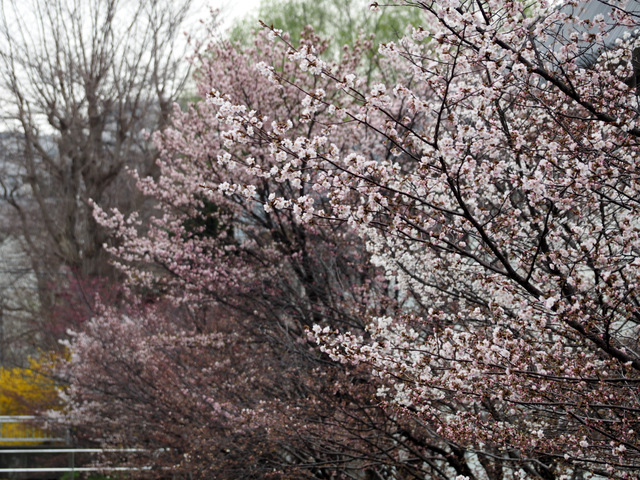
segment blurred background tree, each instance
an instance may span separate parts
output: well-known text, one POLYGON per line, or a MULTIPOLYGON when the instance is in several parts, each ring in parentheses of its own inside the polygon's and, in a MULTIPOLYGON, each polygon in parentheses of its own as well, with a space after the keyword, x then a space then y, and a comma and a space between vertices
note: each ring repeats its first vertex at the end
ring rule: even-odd
POLYGON ((331 43, 324 56, 336 56, 344 45, 353 45, 358 37, 364 33, 375 35, 375 42, 379 44, 391 41, 396 41, 401 38, 409 25, 419 25, 421 14, 420 9, 408 8, 387 8, 383 13, 370 10, 367 2, 355 0, 262 0, 256 12, 236 21, 229 31, 229 37, 231 41, 245 42, 252 37, 247 31, 259 29, 259 21, 289 33, 293 44, 298 45, 301 33, 308 24, 323 38, 331 38, 331 43))
POLYGON ((105 277, 117 281, 102 248, 107 238, 93 218, 92 203, 126 210, 139 209, 141 198, 125 170, 132 169, 152 175, 156 156, 146 133, 163 126, 174 102, 183 93, 190 69, 184 55, 192 49, 184 36, 194 3, 190 0, 137 2, 133 0, 69 0, 50 2, 43 0, 13 1, 3 1, 0 11, 0 90, 3 100, 3 112, 0 118, 0 215, 6 227, 0 240, 0 256, 6 262, 0 287, 0 307, 4 312, 5 334, 12 337, 12 347, 3 349, 4 361, 16 361, 35 346, 43 346, 50 338, 38 334, 51 319, 60 292, 64 290, 71 274, 81 283, 96 277, 105 277))

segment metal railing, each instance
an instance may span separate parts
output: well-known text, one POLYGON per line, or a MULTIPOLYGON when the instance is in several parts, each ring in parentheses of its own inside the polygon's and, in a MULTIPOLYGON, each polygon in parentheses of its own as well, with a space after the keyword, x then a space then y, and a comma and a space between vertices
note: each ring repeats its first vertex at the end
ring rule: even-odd
POLYGON ((26 415, 2 415, 0 418, 0 445, 11 443, 27 444, 48 442, 46 443, 69 443, 69 438, 67 434, 63 436, 53 434, 34 424, 37 417, 26 415))
POLYGON ((113 449, 107 448, 76 448, 71 446, 71 437, 67 429, 64 435, 55 434, 34 424, 38 417, 23 415, 0 415, 0 455, 41 454, 68 454, 68 467, 26 467, 0 468, 0 473, 49 473, 80 472, 106 472, 151 470, 151 467, 93 466, 75 466, 75 454, 131 453, 144 451, 142 449, 130 448, 113 449), (1 448, 9 444, 32 444, 27 448, 1 448), (60 447, 54 447, 57 443, 60 447))

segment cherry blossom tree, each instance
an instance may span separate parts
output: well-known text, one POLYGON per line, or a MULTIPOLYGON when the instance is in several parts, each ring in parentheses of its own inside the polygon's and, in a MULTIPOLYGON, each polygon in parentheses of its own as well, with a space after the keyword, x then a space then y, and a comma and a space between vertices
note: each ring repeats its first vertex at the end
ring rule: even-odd
MULTIPOLYGON (((275 421, 245 438, 263 438, 273 456, 247 456, 245 466, 265 466, 292 477, 360 474, 394 478, 632 478, 638 468, 638 268, 638 103, 635 85, 635 3, 606 3, 599 14, 587 18, 576 1, 559 8, 516 1, 397 1, 397 7, 418 9, 423 22, 400 41, 382 44, 379 77, 370 82, 358 63, 367 42, 360 42, 335 64, 320 56, 325 44, 308 32, 295 47, 286 35, 274 29, 272 44, 261 39, 249 55, 223 44, 199 59, 200 94, 209 98, 185 112, 175 111, 172 127, 155 137, 162 154, 159 180, 139 179, 142 190, 158 200, 158 215, 146 226, 138 217, 99 211, 99 221, 117 232, 112 251, 133 284, 145 288, 153 300, 161 292, 181 309, 198 313, 177 344, 201 333, 217 333, 214 311, 222 311, 244 337, 237 348, 246 350, 255 338, 269 341, 256 368, 266 377, 248 385, 253 396, 242 407, 275 421), (277 357, 306 373, 293 377, 274 367, 277 357), (304 327, 312 327, 311 337, 328 356, 320 358, 305 341, 304 327)), ((107 397, 83 397, 96 377, 87 372, 72 388, 71 404, 87 418, 107 405, 107 397)), ((70 348, 81 358, 89 352, 78 339, 70 348)), ((251 349, 234 358, 252 363, 251 349)), ((97 338, 110 328, 98 328, 90 336, 97 338)), ((243 418, 230 431, 251 423, 243 418)), ((220 458, 208 448, 212 465, 220 458)))
POLYGON ((202 323, 193 322, 193 316, 165 305, 124 313, 106 309, 70 341, 71 358, 63 372, 74 380, 63 396, 68 413, 51 412, 49 420, 71 426, 81 439, 94 440, 107 449, 136 448, 135 452, 107 454, 99 461, 104 466, 154 467, 139 474, 164 479, 168 473, 196 478, 325 478, 332 475, 341 478, 363 476, 375 478, 449 478, 442 473, 443 464, 449 463, 462 472, 469 471, 462 449, 452 452, 425 439, 430 436, 410 419, 394 415, 377 406, 373 387, 365 370, 344 369, 339 365, 320 362, 309 350, 305 356, 280 341, 280 349, 262 332, 256 331, 253 321, 245 322, 228 311, 206 312, 207 333, 201 333, 202 323))
MULTIPOLYGON (((314 203, 313 192, 297 178, 274 180, 269 172, 272 152, 261 138, 236 150, 224 150, 234 140, 227 135, 231 130, 221 119, 221 112, 208 102, 200 102, 183 112, 176 106, 171 127, 154 135, 161 158, 158 163, 161 174, 157 181, 150 177, 137 179, 141 190, 157 201, 158 214, 147 223, 136 214, 126 217, 115 210, 107 212, 98 209, 98 221, 114 230, 113 254, 133 284, 153 292, 162 292, 177 303, 200 303, 215 302, 240 308, 251 305, 246 314, 258 315, 252 302, 265 302, 272 316, 274 306, 278 304, 277 317, 289 328, 299 329, 333 317, 357 327, 363 315, 358 309, 364 306, 384 309, 385 301, 375 305, 370 296, 377 295, 375 270, 362 260, 365 255, 357 237, 346 229, 324 222, 313 225, 301 225, 298 210, 265 213, 264 208, 274 197, 296 198, 301 203, 314 203), (338 283, 343 291, 336 295, 338 283)), ((298 67, 284 63, 282 74, 291 77, 286 88, 274 85, 255 73, 256 58, 284 59, 285 47, 269 45, 262 33, 258 45, 245 52, 223 45, 211 44, 206 54, 195 59, 202 64, 196 73, 200 95, 204 98, 215 84, 254 110, 263 112, 256 130, 273 119, 299 116, 296 125, 273 121, 270 129, 283 134, 291 128, 304 132, 310 137, 324 128, 321 118, 315 118, 315 106, 308 102, 298 83, 304 79, 298 67)), ((316 96, 330 95, 313 80, 316 96)), ((299 142, 299 148, 313 148, 308 140, 299 142)), ((357 62, 357 54, 346 57, 346 64, 357 62)))
MULTIPOLYGON (((266 215, 264 207, 277 196, 309 202, 328 201, 295 179, 273 178, 269 172, 273 154, 266 137, 234 149, 220 110, 209 102, 200 102, 183 111, 176 108, 169 128, 154 135, 160 155, 158 179, 139 178, 140 189, 157 201, 157 215, 149 220, 98 210, 98 221, 114 231, 111 250, 128 279, 132 297, 140 307, 123 313, 110 308, 87 324, 68 344, 72 359, 62 373, 71 385, 65 396, 68 411, 62 421, 72 423, 82 437, 99 438, 105 446, 138 446, 142 451, 126 460, 134 464, 159 466, 149 475, 162 475, 165 469, 202 478, 261 478, 267 475, 284 478, 312 478, 365 471, 374 476, 437 471, 430 461, 434 449, 441 463, 443 447, 426 445, 421 426, 379 407, 370 373, 326 361, 308 340, 307 331, 314 323, 361 332, 364 318, 397 312, 398 300, 379 269, 371 264, 362 242, 347 225, 326 221, 302 223, 297 210, 272 210, 266 215)), ((203 98, 216 86, 262 115, 255 127, 291 137, 294 132, 308 136, 296 146, 310 149, 313 135, 326 128, 326 113, 307 98, 301 87, 312 88, 320 99, 336 94, 286 60, 286 45, 272 44, 262 32, 252 48, 213 43, 196 60, 198 88, 203 98), (275 85, 255 71, 259 60, 279 65, 290 82, 285 86, 275 85), (298 117, 296 123, 277 120, 298 117)), ((337 69, 355 69, 370 41, 363 39, 345 53, 337 69)), ((376 155, 386 155, 386 148, 360 136, 361 146, 376 155)), ((309 29, 302 34, 303 45, 320 42, 309 29)), ((343 132, 346 147, 357 134, 347 128, 343 132)), ((460 450, 454 461, 465 464, 460 450)))
MULTIPOLYGON (((300 152, 300 167, 316 136, 328 128, 341 113, 322 106, 321 100, 340 94, 329 78, 321 83, 287 60, 287 45, 270 42, 262 32, 252 48, 213 43, 196 60, 200 94, 205 98, 214 87, 225 90, 227 98, 246 103, 235 112, 259 111, 260 119, 251 126, 254 137, 235 147, 233 124, 224 122, 225 110, 205 101, 173 114, 170 127, 154 136, 161 155, 159 179, 139 179, 140 188, 157 201, 157 215, 149 220, 98 210, 98 221, 115 232, 111 251, 128 277, 131 296, 138 307, 122 312, 107 308, 69 342, 71 360, 62 373, 71 385, 65 397, 68 409, 61 421, 73 424, 81 436, 99 439, 104 446, 128 446, 142 449, 126 460, 134 465, 155 465, 158 469, 146 473, 161 476, 169 470, 202 478, 312 478, 364 476, 374 478, 449 478, 456 475, 473 475, 469 459, 459 444, 436 435, 432 428, 393 408, 383 408, 375 394, 379 382, 366 368, 341 365, 322 356, 306 335, 312 325, 361 333, 367 318, 399 314, 403 300, 370 260, 363 243, 348 223, 327 219, 301 218, 292 201, 320 205, 331 200, 302 182, 293 171, 276 175, 272 135, 279 135, 283 144, 300 152), (276 85, 257 71, 287 78, 285 85, 276 85), (303 92, 313 87, 315 102, 303 92)), ((390 149, 351 121, 334 133, 346 150, 358 149, 373 158, 390 156, 390 149)), ((346 50, 335 70, 356 71, 371 42, 367 39, 346 50)), ((308 29, 301 37, 309 49, 321 41, 308 29)), ((105 458, 111 466, 122 458, 105 458)))
MULTIPOLYGON (((344 95, 324 99, 308 88, 308 103, 339 112, 330 128, 312 139, 313 150, 299 148, 300 139, 284 140, 281 133, 261 128, 260 116, 214 90, 209 97, 233 128, 227 135, 237 146, 268 137, 273 154, 272 177, 285 182, 297 179, 330 202, 312 203, 308 199, 276 195, 267 205, 267 210, 292 211, 303 223, 331 219, 352 225, 366 241, 373 260, 406 297, 404 314, 373 318, 365 334, 337 332, 319 324, 314 329, 321 346, 335 360, 368 366, 386 382, 378 391, 382 401, 431 426, 442 438, 459 441, 477 459, 475 476, 492 475, 498 459, 502 474, 561 479, 593 473, 611 478, 631 478, 638 467, 638 307, 637 288, 638 266, 637 102, 633 30, 638 26, 635 2, 605 3, 600 14, 581 18, 578 1, 553 9, 546 5, 502 0, 485 2, 394 2, 423 12, 423 24, 400 41, 380 46, 394 72, 391 85, 361 82, 357 70, 344 74, 322 60, 312 45, 289 46, 289 59, 318 81, 332 80, 344 95), (389 148, 394 158, 361 150, 360 136, 349 149, 340 148, 345 119, 389 148)), ((265 66, 262 73, 276 84, 288 83, 276 66, 265 66)))

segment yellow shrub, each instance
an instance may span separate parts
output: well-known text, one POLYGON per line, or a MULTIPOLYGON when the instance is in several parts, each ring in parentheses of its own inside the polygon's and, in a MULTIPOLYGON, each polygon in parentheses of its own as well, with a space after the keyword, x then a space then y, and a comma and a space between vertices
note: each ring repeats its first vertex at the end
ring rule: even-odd
MULTIPOLYGON (((29 362, 29 366, 25 368, 0 368, 0 416, 29 415, 54 407, 57 399, 57 389, 54 381, 42 373, 43 362, 49 362, 51 359, 37 360, 32 358, 29 362)), ((5 422, 0 425, 0 438, 41 438, 47 436, 45 432, 29 424, 13 422, 5 422)), ((0 441, 0 445, 16 445, 16 442, 4 442, 0 441)))

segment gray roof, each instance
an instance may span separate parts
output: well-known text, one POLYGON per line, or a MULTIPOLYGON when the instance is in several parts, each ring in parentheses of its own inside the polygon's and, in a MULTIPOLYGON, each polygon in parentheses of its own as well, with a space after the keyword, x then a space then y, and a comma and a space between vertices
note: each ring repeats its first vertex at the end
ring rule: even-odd
MULTIPOLYGON (((613 48, 617 40, 624 38, 626 33, 636 37, 640 32, 640 0, 631 0, 627 2, 618 0, 585 0, 574 6, 565 4, 559 9, 583 20, 593 20, 598 14, 602 15, 606 24, 611 25, 607 31, 608 35, 604 41, 598 44, 594 44, 581 40, 577 41, 581 52, 577 63, 583 67, 587 67, 595 62, 598 55, 604 50, 613 48), (618 25, 610 15, 616 10, 624 10, 632 16, 634 26, 618 25)), ((554 50, 560 44, 567 42, 571 32, 576 31, 581 34, 586 32, 595 33, 599 31, 598 27, 577 26, 563 24, 558 26, 558 33, 553 41, 556 45, 551 49, 554 50)))

